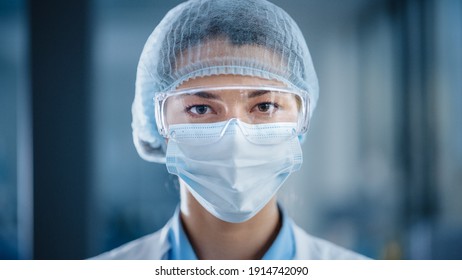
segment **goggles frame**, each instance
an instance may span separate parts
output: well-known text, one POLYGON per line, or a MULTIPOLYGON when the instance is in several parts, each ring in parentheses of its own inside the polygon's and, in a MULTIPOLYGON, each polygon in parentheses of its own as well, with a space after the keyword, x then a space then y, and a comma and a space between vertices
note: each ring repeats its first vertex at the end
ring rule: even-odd
POLYGON ((169 97, 186 94, 194 94, 200 91, 210 91, 241 90, 261 90, 272 91, 293 94, 299 97, 301 101, 300 112, 302 116, 298 118, 296 135, 301 135, 307 132, 310 124, 310 96, 308 92, 303 90, 274 86, 254 86, 232 85, 227 85, 225 86, 201 87, 194 87, 183 89, 159 92, 155 92, 153 97, 155 118, 159 134, 165 138, 170 138, 167 124, 165 123, 164 110, 166 101, 169 97))

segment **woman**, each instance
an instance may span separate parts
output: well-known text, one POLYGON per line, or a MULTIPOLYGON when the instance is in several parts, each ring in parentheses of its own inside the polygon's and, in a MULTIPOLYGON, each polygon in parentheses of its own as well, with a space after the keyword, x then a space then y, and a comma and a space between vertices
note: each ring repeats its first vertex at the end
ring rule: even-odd
POLYGON ((168 171, 179 177, 181 203, 171 220, 159 231, 129 243, 97 257, 101 259, 356 259, 362 256, 307 234, 288 217, 277 203, 275 195, 289 175, 300 168, 302 161, 301 141, 308 128, 309 121, 318 99, 318 83, 309 52, 302 34, 293 20, 280 8, 264 0, 191 0, 181 4, 169 12, 150 36, 144 48, 138 67, 135 99, 133 105, 133 135, 135 145, 140 156, 149 161, 166 163, 168 171))

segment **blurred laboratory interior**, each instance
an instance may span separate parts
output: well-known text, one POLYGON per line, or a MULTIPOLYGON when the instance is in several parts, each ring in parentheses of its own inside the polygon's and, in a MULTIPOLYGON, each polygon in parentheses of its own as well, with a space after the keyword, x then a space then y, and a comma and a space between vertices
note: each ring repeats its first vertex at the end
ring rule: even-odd
MULTIPOLYGON (((279 194, 280 203, 299 225, 310 233, 377 259, 462 259, 462 0, 273 0, 293 17, 302 29, 312 55, 320 82, 320 99, 304 146, 304 166, 290 177, 279 194)), ((178 184, 163 165, 145 162, 138 156, 132 143, 131 112, 137 63, 145 41, 167 11, 181 1, 177 0, 0 0, 0 259, 84 259, 159 229, 169 219, 178 203, 178 184)))

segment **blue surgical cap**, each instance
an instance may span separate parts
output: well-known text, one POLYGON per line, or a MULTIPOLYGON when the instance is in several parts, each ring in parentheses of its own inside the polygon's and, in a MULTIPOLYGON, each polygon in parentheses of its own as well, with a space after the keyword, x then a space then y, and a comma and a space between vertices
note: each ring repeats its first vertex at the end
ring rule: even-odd
POLYGON ((140 58, 137 71, 135 96, 132 108, 132 123, 134 144, 139 154, 145 160, 156 162, 165 162, 166 141, 158 132, 156 125, 153 98, 156 93, 174 89, 187 80, 206 76, 226 74, 252 76, 266 79, 282 81, 287 87, 308 91, 310 98, 310 111, 311 115, 316 105, 319 92, 317 78, 309 51, 302 33, 292 18, 280 8, 266 0, 191 0, 181 4, 169 11, 147 40, 140 58))

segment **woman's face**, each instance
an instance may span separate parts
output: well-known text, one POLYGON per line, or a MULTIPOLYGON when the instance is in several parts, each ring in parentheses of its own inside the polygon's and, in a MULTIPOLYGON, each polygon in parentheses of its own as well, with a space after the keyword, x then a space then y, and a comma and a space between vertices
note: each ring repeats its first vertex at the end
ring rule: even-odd
POLYGON ((200 77, 186 81, 177 88, 177 90, 182 90, 194 88, 201 88, 201 90, 191 94, 183 94, 170 97, 165 104, 165 115, 167 124, 210 123, 224 121, 235 118, 247 123, 253 124, 283 122, 297 122, 300 106, 300 100, 295 94, 279 92, 275 90, 268 90, 268 88, 275 87, 286 87, 282 82, 255 77, 234 75, 217 75, 213 76, 200 77), (229 85, 236 86, 242 86, 242 89, 233 87, 232 89, 217 89, 217 87, 224 87, 229 85), (258 89, 261 85, 262 89, 258 89))

